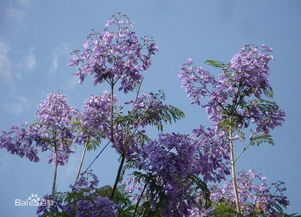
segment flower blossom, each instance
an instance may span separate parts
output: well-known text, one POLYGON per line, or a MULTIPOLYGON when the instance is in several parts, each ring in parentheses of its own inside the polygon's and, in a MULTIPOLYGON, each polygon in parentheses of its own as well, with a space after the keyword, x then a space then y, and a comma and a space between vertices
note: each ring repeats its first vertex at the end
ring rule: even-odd
POLYGON ((135 32, 131 30, 132 23, 126 15, 116 14, 105 24, 105 28, 103 32, 99 32, 93 31, 88 35, 86 40, 83 45, 85 49, 81 52, 77 50, 73 52, 73 56, 70 60, 69 66, 78 66, 78 71, 74 74, 79 78, 80 84, 84 81, 86 76, 91 75, 94 77, 94 85, 99 84, 105 81, 113 85, 120 80, 119 90, 123 90, 126 93, 133 90, 141 81, 142 77, 141 73, 149 68, 152 62, 151 57, 155 54, 158 49, 153 39, 146 36, 139 39, 135 32))

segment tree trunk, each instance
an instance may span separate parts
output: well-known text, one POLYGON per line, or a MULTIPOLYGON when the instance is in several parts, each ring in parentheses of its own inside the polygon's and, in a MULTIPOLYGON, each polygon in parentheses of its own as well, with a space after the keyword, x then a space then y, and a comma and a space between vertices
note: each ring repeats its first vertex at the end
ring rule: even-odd
POLYGON ((58 163, 57 148, 55 145, 54 161, 54 175, 52 187, 52 198, 53 200, 56 192, 56 181, 57 177, 58 163))
POLYGON ((118 183, 120 178, 123 166, 125 162, 125 155, 123 154, 122 153, 121 160, 118 170, 115 180, 115 181, 112 191, 110 198, 112 200, 114 196, 115 192, 117 188, 118 183))
POLYGON ((82 154, 79 167, 77 173, 76 180, 75 178, 75 183, 76 183, 80 175, 82 167, 85 157, 85 156, 87 149, 87 144, 85 144, 84 149, 82 153, 82 154))
POLYGON ((232 121, 230 121, 229 139, 230 141, 230 153, 231 171, 232 181, 233 189, 233 193, 235 202, 236 212, 240 214, 241 212, 241 210, 239 200, 238 192, 237 181, 235 167, 235 160, 234 151, 234 147, 232 139, 232 121))

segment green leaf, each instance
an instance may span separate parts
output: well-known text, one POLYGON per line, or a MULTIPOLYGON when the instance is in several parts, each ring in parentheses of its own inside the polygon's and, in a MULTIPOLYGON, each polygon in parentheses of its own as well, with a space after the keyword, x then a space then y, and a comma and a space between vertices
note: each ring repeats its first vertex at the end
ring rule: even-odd
POLYGON ((209 215, 209 216, 220 217, 230 217, 239 216, 236 212, 231 206, 228 202, 220 202, 220 203, 216 205, 214 211, 210 214, 209 215))
MULTIPOLYGON (((131 211, 133 210, 132 203, 129 196, 129 193, 125 191, 125 185, 120 185, 122 186, 118 186, 115 192, 113 202, 114 202, 120 206, 119 210, 119 215, 117 216, 125 216, 123 217, 130 216, 131 216, 132 212, 131 211), (121 215, 120 213, 122 213, 122 215, 121 215)), ((100 196, 109 198, 111 194, 112 190, 112 187, 108 185, 106 185, 96 190, 97 194, 100 196)))
MULTIPOLYGON (((69 193, 68 193, 65 199, 66 202, 69 203, 74 200, 76 200, 83 199, 84 197, 84 193, 82 192, 71 192, 69 193)), ((85 191, 83 188, 82 191, 85 191)))
POLYGON ((201 205, 203 200, 205 203, 204 206, 205 208, 209 208, 211 206, 210 193, 209 189, 208 188, 206 183, 199 177, 195 175, 193 175, 190 177, 192 181, 191 186, 195 185, 196 187, 195 191, 202 191, 203 195, 202 201, 201 199, 200 201, 201 205))
POLYGON ((72 216, 65 214, 67 213, 63 213, 56 211, 53 211, 49 212, 41 216, 42 217, 70 217, 72 216))
POLYGON ((223 69, 226 68, 227 65, 222 62, 214 60, 206 60, 205 63, 206 64, 214 67, 223 69))
POLYGON ((276 104, 277 103, 272 101, 260 99, 257 99, 252 101, 251 100, 250 105, 249 105, 246 107, 250 106, 254 106, 260 109, 263 113, 268 112, 276 111, 279 110, 279 106, 276 104))
POLYGON ((91 140, 86 144, 87 148, 88 151, 95 150, 99 147, 101 142, 101 138, 99 137, 97 137, 91 140))
POLYGON ((242 131, 238 130, 237 132, 237 136, 238 135, 241 142, 244 142, 245 140, 245 135, 242 131))
POLYGON ((226 120, 223 120, 219 122, 218 123, 219 127, 225 131, 228 131, 231 126, 233 126, 233 122, 232 124, 229 120, 225 119, 226 120))
POLYGON ((296 214, 298 213, 289 214, 283 213, 283 217, 301 217, 301 215, 296 214))
POLYGON ((156 126, 159 131, 163 131, 163 126, 168 123, 171 124, 185 117, 185 114, 179 109, 173 106, 169 105, 165 106, 158 109, 154 108, 155 109, 149 109, 145 111, 140 112, 135 119, 141 122, 145 125, 156 126))
POLYGON ((265 96, 269 98, 273 98, 273 89, 270 87, 266 87, 262 89, 265 96))
POLYGON ((259 145, 263 143, 267 143, 273 145, 274 145, 274 143, 271 135, 269 134, 255 134, 251 136, 250 140, 250 144, 253 145, 259 146, 259 145))
POLYGON ((137 162, 132 160, 128 159, 124 167, 127 169, 138 169, 139 166, 137 162))

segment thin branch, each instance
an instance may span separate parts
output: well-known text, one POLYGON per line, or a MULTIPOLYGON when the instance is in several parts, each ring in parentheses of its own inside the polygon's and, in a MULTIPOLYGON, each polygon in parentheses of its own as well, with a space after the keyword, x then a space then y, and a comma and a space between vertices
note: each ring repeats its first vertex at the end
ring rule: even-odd
POLYGON ((234 161, 235 164, 236 162, 240 157, 251 145, 250 143, 243 148, 243 149, 238 155, 234 161))
POLYGON ((114 145, 114 134, 113 130, 114 120, 113 121, 114 115, 113 117, 114 109, 114 104, 113 102, 114 98, 113 93, 114 95, 114 86, 112 83, 111 88, 111 105, 110 124, 111 137, 111 141, 114 147, 115 143, 114 145))
POLYGON ((110 143, 112 141, 108 141, 106 145, 105 145, 94 159, 85 170, 83 173, 83 174, 87 172, 88 170, 99 157, 107 147, 110 143))
POLYGON ((113 200, 115 192, 117 188, 118 183, 120 179, 121 174, 123 166, 125 162, 125 156, 123 153, 121 156, 121 160, 118 170, 115 180, 114 184, 110 198, 112 200, 113 200))
POLYGON ((55 147, 54 160, 54 174, 52 186, 52 198, 53 200, 55 195, 56 189, 56 182, 57 178, 58 162, 58 152, 56 144, 55 143, 54 149, 55 147))
POLYGON ((83 153, 82 151, 82 154, 79 166, 76 177, 75 182, 76 183, 80 175, 82 167, 85 157, 86 152, 87 150, 87 146, 89 142, 89 140, 86 144, 85 142, 83 153))
POLYGON ((235 168, 235 164, 234 157, 235 159, 234 152, 234 147, 232 139, 232 117, 230 117, 230 125, 229 132, 230 152, 231 170, 232 181, 233 189, 233 193, 235 202, 236 212, 240 214, 241 214, 241 210, 239 200, 238 189, 237 185, 237 181, 235 168))
POLYGON ((137 101, 140 91, 142 84, 142 83, 144 79, 143 77, 139 83, 138 89, 137 92, 135 101, 137 101))
POLYGON ((138 200, 136 204, 134 213, 133 217, 136 217, 136 215, 139 205, 140 202, 146 189, 148 182, 146 182, 142 191, 138 200))

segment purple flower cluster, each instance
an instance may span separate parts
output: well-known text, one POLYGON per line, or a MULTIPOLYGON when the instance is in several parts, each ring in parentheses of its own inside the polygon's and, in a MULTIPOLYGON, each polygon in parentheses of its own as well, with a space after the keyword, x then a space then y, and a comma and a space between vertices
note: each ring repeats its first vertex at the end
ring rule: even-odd
MULTIPOLYGON (((181 86, 185 88, 185 90, 188 94, 188 96, 191 100, 192 104, 196 104, 201 105, 200 99, 206 97, 208 98, 208 102, 206 104, 202 104, 202 107, 206 109, 209 116, 209 119, 215 122, 220 122, 223 118, 223 110, 221 105, 225 104, 229 96, 228 88, 230 87, 228 83, 219 81, 212 75, 207 71, 201 67, 195 66, 190 57, 182 67, 182 70, 179 72, 178 76, 181 81, 181 86)), ((231 87, 230 92, 235 91, 231 87)))
POLYGON ((102 197, 98 196, 93 201, 89 200, 81 200, 76 203, 76 217, 117 217, 116 212, 116 205, 106 197, 102 197))
POLYGON ((261 50, 256 47, 257 46, 251 45, 245 45, 238 54, 234 55, 231 60, 231 68, 234 72, 232 73, 231 80, 232 86, 237 86, 242 85, 245 89, 252 88, 255 96, 259 98, 262 93, 262 89, 270 87, 268 80, 268 76, 270 73, 268 63, 269 65, 269 61, 273 59, 273 56, 269 54, 272 50, 265 45, 263 45, 261 50))
POLYGON ((82 193, 82 198, 79 199, 74 197, 74 201, 66 205, 64 210, 68 212, 74 212, 74 208, 76 213, 76 217, 116 217, 116 211, 118 206, 108 199, 109 198, 99 196, 96 191, 99 181, 96 175, 91 172, 91 170, 84 174, 83 174, 75 184, 75 185, 71 186, 72 189, 71 193, 73 192, 82 193))
POLYGON ((35 142, 40 139, 40 138, 37 131, 36 131, 34 127, 32 127, 27 124, 23 125, 25 126, 14 126, 8 131, 3 131, 1 136, 0 137, 0 148, 4 148, 9 152, 12 154, 17 155, 23 158, 24 157, 28 158, 30 161, 37 162, 39 161, 38 153, 38 149, 34 145, 35 142))
POLYGON ((57 136, 66 137, 70 137, 70 134, 68 130, 65 130, 70 128, 72 118, 76 113, 77 115, 77 111, 74 107, 70 107, 67 103, 66 98, 64 95, 58 93, 54 93, 48 95, 45 100, 42 101, 39 106, 37 111, 36 116, 38 123, 42 125, 45 129, 45 131, 59 131, 60 135, 57 136))
POLYGON ((259 132, 263 132, 267 134, 273 129, 278 126, 282 125, 285 119, 285 112, 278 107, 275 103, 269 101, 261 100, 251 100, 246 105, 244 110, 240 115, 245 118, 244 124, 248 127, 249 123, 256 123, 256 131, 259 132))
POLYGON ((70 153, 72 153, 71 147, 74 137, 72 123, 72 118, 78 114, 75 108, 71 107, 67 104, 65 96, 57 93, 54 93, 47 96, 47 98, 40 104, 36 115, 36 119, 32 125, 26 124, 21 127, 16 126, 11 128, 11 130, 2 133, 0 137, 0 148, 6 148, 8 151, 21 157, 26 157, 30 160, 36 162, 40 159, 37 156, 39 148, 42 152, 49 151, 51 152, 49 163, 52 162, 55 151, 57 154, 59 165, 64 165, 68 160, 70 153))
POLYGON ((178 74, 178 76, 181 81, 181 86, 185 88, 185 90, 188 94, 188 98, 192 99, 192 104, 196 104, 200 105, 200 98, 202 98, 210 95, 211 91, 210 90, 216 86, 218 82, 216 80, 210 73, 201 67, 197 66, 193 66, 195 65, 190 57, 183 65, 181 70, 178 74))
POLYGON ((70 187, 72 190, 72 192, 81 192, 83 188, 87 188, 89 190, 87 193, 95 191, 99 183, 99 179, 98 178, 92 171, 93 170, 89 170, 85 173, 82 173, 81 175, 74 185, 70 185, 70 187))
POLYGON ((236 128, 244 128, 248 127, 250 123, 254 123, 258 131, 268 133, 272 129, 283 124, 285 113, 273 102, 262 99, 263 95, 271 95, 272 89, 269 84, 268 77, 270 73, 268 65, 272 57, 269 53, 271 50, 267 46, 263 45, 261 50, 255 46, 251 45, 246 45, 241 51, 232 58, 229 65, 218 63, 213 64, 224 71, 216 78, 207 71, 200 67, 194 65, 190 58, 184 65, 178 75, 182 85, 185 89, 193 103, 201 105, 207 112, 210 120, 217 124, 223 120, 227 120, 230 116, 236 124, 236 128), (208 102, 201 103, 200 99, 206 97, 208 102))
POLYGON ((52 162, 55 151, 58 158, 59 165, 64 165, 68 161, 70 153, 72 153, 71 147, 73 143, 74 135, 72 123, 74 117, 78 115, 78 111, 74 107, 70 107, 67 103, 66 98, 64 95, 58 93, 54 93, 47 96, 45 100, 39 105, 38 110, 36 114, 36 121, 39 128, 39 135, 41 138, 42 143, 38 143, 42 146, 42 150, 45 151, 49 150, 53 153, 50 157, 49 162, 52 162))
POLYGON ((48 213, 54 213, 58 212, 63 209, 64 209, 64 207, 61 203, 63 202, 61 200, 57 200, 53 199, 52 195, 48 195, 48 194, 44 196, 42 200, 45 201, 45 204, 39 206, 37 209, 36 213, 38 216, 39 217, 47 216, 48 213))
POLYGON ((119 80, 121 80, 121 84, 118 90, 122 90, 126 93, 133 90, 140 82, 142 78, 141 72, 149 68, 152 62, 151 57, 158 49, 155 43, 151 37, 143 37, 140 41, 135 32, 131 30, 132 23, 126 15, 116 14, 105 24, 105 28, 103 32, 98 32, 94 31, 87 36, 87 40, 83 43, 84 49, 82 52, 78 51, 73 52, 74 56, 70 60, 69 66, 78 66, 79 68, 75 75, 79 77, 80 83, 82 83, 87 75, 94 75, 94 85, 106 81, 113 85, 119 80))
POLYGON ((189 199, 189 203, 195 203, 195 198, 188 194, 188 188, 190 187, 183 184, 183 180, 191 175, 198 174, 200 163, 196 156, 198 147, 193 143, 191 143, 190 139, 186 136, 174 134, 160 134, 158 141, 151 141, 143 147, 143 154, 141 157, 140 165, 142 169, 151 173, 156 177, 156 184, 162 188, 167 198, 166 204, 162 208, 163 216, 185 216, 184 214, 187 210, 189 206, 185 201, 189 199))
POLYGON ((195 141, 199 146, 199 153, 201 161, 200 164, 201 173, 205 182, 219 182, 225 178, 230 172, 228 168, 229 164, 229 147, 227 142, 225 139, 225 134, 221 131, 216 128, 205 128, 201 125, 198 129, 194 129, 192 135, 195 141))
POLYGON ((161 177, 167 180, 170 178, 174 181, 184 178, 190 175, 199 173, 199 163, 197 155, 198 146, 186 135, 174 134, 160 134, 158 140, 152 140, 143 146, 142 154, 140 164, 143 169, 157 174, 161 177))
POLYGON ((83 174, 75 184, 71 186, 72 190, 70 193, 68 193, 65 200, 54 200, 54 203, 50 206, 48 205, 40 206, 37 211, 38 216, 42 216, 46 214, 51 215, 53 211, 61 213, 63 215, 69 216, 84 217, 117 217, 117 212, 118 206, 108 199, 109 198, 99 196, 97 192, 97 188, 99 181, 96 175, 93 174, 92 171, 88 171, 87 173, 83 174))
POLYGON ((111 94, 105 92, 104 94, 97 96, 92 95, 85 101, 82 114, 80 116, 80 120, 81 128, 80 133, 77 138, 77 142, 80 143, 87 140, 92 137, 99 137, 110 138, 110 120, 112 104, 113 104, 117 101, 115 97, 113 97, 113 103, 111 94))
MULTIPOLYGON (((250 170, 246 171, 241 171, 238 175, 237 181, 238 185, 238 192, 243 216, 247 217, 252 213, 263 214, 269 217, 279 217, 283 216, 282 210, 276 207, 280 207, 285 208, 289 203, 284 193, 286 189, 283 182, 278 181, 270 186, 267 183, 267 179, 263 176, 254 172, 254 170, 250 170)), ((224 184, 222 188, 218 186, 211 186, 211 199, 216 202, 229 202, 234 208, 234 198, 232 188, 232 182, 229 181, 224 184)))
POLYGON ((160 201, 162 206, 161 211, 163 216, 189 216, 190 210, 194 207, 200 206, 200 198, 202 194, 201 190, 198 189, 199 192, 193 192, 192 188, 191 179, 194 176, 204 175, 209 180, 216 180, 222 178, 221 174, 226 172, 217 172, 214 178, 209 175, 211 169, 215 169, 216 165, 211 166, 210 163, 214 164, 216 162, 204 162, 209 159, 204 158, 206 153, 200 148, 200 143, 195 141, 187 135, 182 135, 172 133, 174 134, 160 134, 158 140, 150 141, 144 145, 140 154, 139 155, 140 159, 139 162, 140 168, 155 177, 155 184, 161 188, 164 193, 165 197, 164 201, 160 201))

